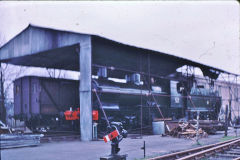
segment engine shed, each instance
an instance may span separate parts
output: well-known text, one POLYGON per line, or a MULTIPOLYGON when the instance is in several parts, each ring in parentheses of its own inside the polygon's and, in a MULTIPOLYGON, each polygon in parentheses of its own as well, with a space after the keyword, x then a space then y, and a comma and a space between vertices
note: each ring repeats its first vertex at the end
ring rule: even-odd
MULTIPOLYGON (((0 48, 0 61, 3 63, 8 63, 16 65, 60 69, 78 71, 80 72, 79 90, 80 108, 80 122, 81 140, 86 141, 92 140, 92 121, 93 89, 92 76, 95 75, 105 78, 107 77, 130 80, 139 83, 142 81, 146 82, 149 90, 150 84, 162 78, 181 82, 191 79, 191 77, 184 78, 177 73, 176 69, 183 66, 188 66, 197 67, 201 69, 204 75, 212 79, 217 79, 220 73, 229 73, 220 69, 198 63, 193 61, 156 51, 141 48, 121 43, 96 35, 86 34, 54 29, 31 25, 29 25, 20 33, 0 48)), ((109 88, 105 88, 106 92, 109 91, 109 88)), ((147 93, 143 93, 146 95, 150 93, 150 91, 147 93)))

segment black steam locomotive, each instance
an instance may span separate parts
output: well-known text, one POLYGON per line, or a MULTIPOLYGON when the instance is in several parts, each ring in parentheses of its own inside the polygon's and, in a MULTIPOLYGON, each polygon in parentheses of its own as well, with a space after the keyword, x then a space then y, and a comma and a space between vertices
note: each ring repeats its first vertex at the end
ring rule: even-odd
MULTIPOLYGON (((102 112, 99 107, 100 102, 107 116, 109 121, 121 121, 126 129, 134 131, 141 127, 144 128, 151 126, 152 122, 157 119, 170 118, 174 120, 182 118, 190 119, 195 118, 196 111, 201 111, 200 118, 216 120, 221 106, 221 98, 217 93, 210 89, 199 87, 194 80, 185 77, 181 81, 165 79, 153 77, 142 77, 136 73, 134 74, 126 75, 125 80, 116 79, 99 76, 95 76, 92 80, 92 87, 96 92, 93 93, 93 103, 92 101, 93 110, 98 110, 99 114, 98 125, 98 130, 105 130, 106 124, 106 120, 102 112)), ((79 131, 79 121, 67 121, 64 116, 64 112, 69 109, 76 110, 79 108, 79 81, 60 79, 54 79, 39 77, 34 77, 28 76, 15 80, 14 85, 14 104, 15 111, 14 115, 15 119, 20 119, 26 122, 26 125, 34 131, 45 130, 75 130, 79 131)))

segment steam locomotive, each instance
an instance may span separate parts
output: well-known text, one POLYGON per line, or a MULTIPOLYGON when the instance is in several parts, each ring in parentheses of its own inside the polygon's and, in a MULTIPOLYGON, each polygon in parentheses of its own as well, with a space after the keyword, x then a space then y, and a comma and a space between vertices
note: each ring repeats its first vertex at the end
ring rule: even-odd
MULTIPOLYGON (((93 93, 92 104, 93 110, 98 111, 97 123, 99 124, 98 130, 105 130, 106 124, 106 120, 99 106, 100 104, 105 112, 109 121, 121 121, 126 129, 134 131, 142 127, 146 127, 151 126, 152 122, 157 119, 170 118, 174 120, 182 118, 193 119, 197 110, 201 110, 200 118, 216 120, 221 106, 221 97, 214 91, 197 85, 196 81, 187 79, 179 81, 152 77, 145 78, 140 76, 140 74, 134 73, 135 74, 126 75, 125 80, 114 79, 101 76, 95 76, 92 80, 92 87, 96 92, 93 93)), ((27 126, 34 131, 67 130, 72 130, 79 131, 79 120, 66 120, 64 113, 69 110, 76 111, 79 107, 79 81, 47 78, 41 77, 27 76, 15 80, 14 85, 14 115, 15 119, 19 119, 25 121, 27 126)))

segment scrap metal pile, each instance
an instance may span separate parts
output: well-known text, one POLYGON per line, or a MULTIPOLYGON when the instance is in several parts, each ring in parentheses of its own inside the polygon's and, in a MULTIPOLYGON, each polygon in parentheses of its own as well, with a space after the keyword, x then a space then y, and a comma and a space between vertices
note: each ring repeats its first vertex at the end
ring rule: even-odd
POLYGON ((0 145, 1 143, 0 148, 3 149, 12 148, 21 147, 32 146, 36 146, 40 144, 40 138, 44 136, 42 134, 38 135, 40 134, 31 135, 17 134, 1 134, 0 139, 1 137, 0 145))
MULTIPOLYGON (((171 122, 166 122, 167 130, 168 135, 175 137, 182 138, 192 138, 196 137, 197 133, 197 126, 192 124, 191 123, 182 121, 178 122, 174 121, 169 121, 171 122)), ((199 138, 203 138, 208 136, 208 134, 201 128, 199 128, 198 131, 199 138)))
POLYGON ((7 126, 3 123, 0 120, 0 149, 4 149, 20 147, 32 146, 36 146, 40 144, 40 138, 44 136, 45 135, 39 134, 18 134, 18 132, 14 132, 16 131, 7 126))
MULTIPOLYGON (((209 134, 214 134, 218 131, 223 131, 225 128, 224 122, 222 122, 215 120, 199 120, 199 127, 201 128, 209 134)), ((198 124, 197 123, 197 121, 195 120, 191 120, 188 122, 194 125, 198 124)))
POLYGON ((0 134, 12 133, 11 129, 7 126, 1 121, 0 122, 0 134))

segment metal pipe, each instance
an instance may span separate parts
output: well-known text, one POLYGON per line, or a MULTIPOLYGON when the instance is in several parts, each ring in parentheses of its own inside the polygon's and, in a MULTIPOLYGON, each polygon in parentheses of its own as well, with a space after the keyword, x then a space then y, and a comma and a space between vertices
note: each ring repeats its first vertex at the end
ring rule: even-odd
MULTIPOLYGON (((142 139, 142 135, 143 123, 143 106, 142 101, 143 103, 142 96, 142 84, 141 87, 141 110, 140 108, 141 112, 140 110, 141 114, 140 112, 141 116, 140 114, 141 118, 141 132, 140 130, 141 137, 142 139)), ((141 53, 140 60, 140 71, 142 71, 142 55, 141 53)), ((140 83, 141 81, 141 76, 140 78, 140 83)))
MULTIPOLYGON (((151 90, 150 85, 150 66, 151 68, 150 63, 150 55, 148 52, 148 90, 150 95, 151 90)), ((150 106, 149 109, 149 124, 151 124, 150 115, 150 106)), ((149 100, 149 99, 148 98, 148 100, 149 100)), ((152 105, 152 104, 151 103, 151 105, 152 105)))
POLYGON ((227 133, 228 127, 228 105, 226 105, 225 116, 225 134, 223 135, 227 136, 228 132, 227 133))
POLYGON ((142 151, 143 149, 144 155, 144 159, 146 155, 146 149, 145 140, 142 148, 141 146, 142 151))
POLYGON ((199 116, 200 112, 198 110, 197 113, 197 126, 196 130, 197 128, 196 137, 196 141, 198 145, 199 143, 199 116))
POLYGON ((98 95, 95 89, 94 88, 94 92, 96 95, 100 108, 102 111, 106 120, 107 124, 110 129, 110 126, 111 128, 110 123, 107 116, 106 115, 106 114, 102 106, 102 104, 98 95))

